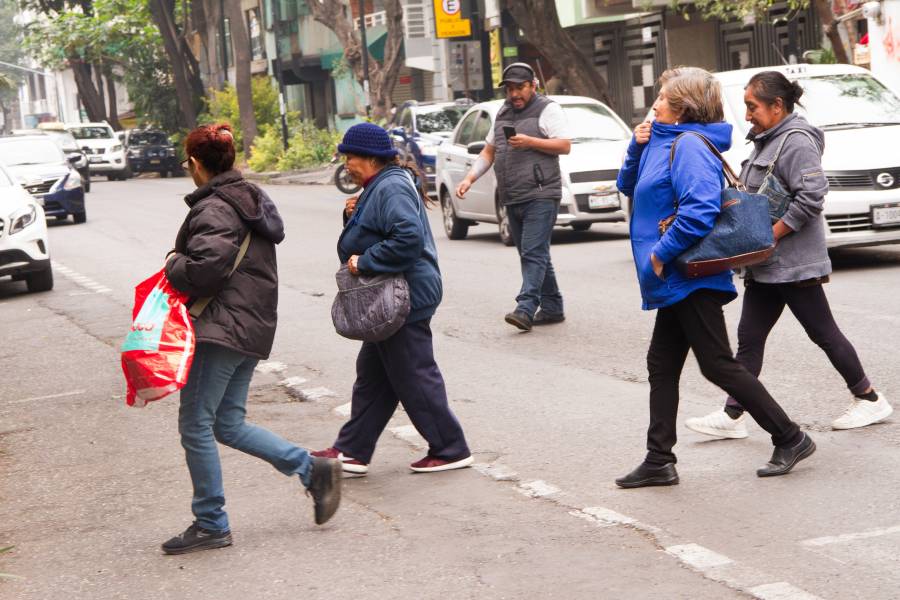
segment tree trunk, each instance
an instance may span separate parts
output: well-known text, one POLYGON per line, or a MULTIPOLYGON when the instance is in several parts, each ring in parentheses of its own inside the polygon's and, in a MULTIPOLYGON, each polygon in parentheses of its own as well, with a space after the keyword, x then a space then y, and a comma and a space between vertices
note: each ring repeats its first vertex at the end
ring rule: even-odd
MULTIPOLYGON (((180 109, 179 121, 183 128, 194 129, 197 124, 198 103, 197 82, 190 81, 193 75, 189 60, 184 55, 181 42, 181 37, 176 28, 174 18, 174 3, 170 0, 149 0, 148 5, 153 19, 160 31, 166 53, 171 63, 176 91, 180 109)), ((202 96, 202 83, 200 83, 200 96, 202 96)))
POLYGON ((84 62, 77 56, 70 56, 68 59, 69 64, 72 68, 79 96, 88 118, 92 122, 98 122, 105 121, 107 117, 102 94, 102 88, 99 92, 93 82, 90 64, 84 62))
POLYGON ((109 114, 106 108, 105 102, 103 74, 99 64, 92 64, 91 66, 96 83, 96 88, 100 106, 102 107, 102 111, 107 117, 103 120, 108 120, 109 114))
POLYGON ((589 58, 582 53, 568 34, 560 25, 555 0, 503 0, 504 6, 514 18, 518 26, 525 34, 525 38, 532 44, 546 57, 551 60, 560 78, 570 94, 592 97, 612 106, 607 83, 594 67, 589 58))
MULTIPOLYGON (((399 0, 384 0, 384 7, 387 14, 387 35, 384 62, 379 64, 370 53, 368 58, 369 70, 370 93, 374 99, 372 116, 375 121, 386 117, 391 107, 391 98, 402 63, 401 51, 403 34, 402 23, 402 6, 399 0)), ((362 61, 363 50, 361 39, 344 9, 342 0, 323 0, 316 2, 308 2, 307 5, 316 20, 333 31, 344 48, 344 55, 358 82, 362 85, 365 78, 362 61)))
POLYGON ((838 63, 850 63, 849 58, 838 28, 839 23, 834 18, 830 0, 815 0, 815 7, 823 27, 823 29, 831 44, 836 59, 838 63))
POLYGON ((221 19, 220 0, 198 0, 191 3, 193 14, 193 20, 200 34, 202 49, 205 56, 208 69, 206 83, 208 87, 220 90, 224 87, 224 78, 221 66, 221 57, 216 40, 217 33, 221 19))
POLYGON ((117 97, 116 93, 114 76, 111 68, 107 66, 104 70, 108 100, 108 122, 115 132, 122 130, 122 126, 118 118, 117 97))
POLYGON ((235 81, 241 125, 242 139, 242 147, 245 158, 249 159, 253 142, 257 134, 257 127, 252 98, 251 57, 249 36, 240 2, 226 2, 226 11, 230 24, 231 38, 234 51, 235 73, 235 81))
POLYGON ((10 121, 10 110, 6 103, 0 100, 0 112, 2 112, 3 118, 3 125, 2 134, 9 134, 12 129, 10 121))

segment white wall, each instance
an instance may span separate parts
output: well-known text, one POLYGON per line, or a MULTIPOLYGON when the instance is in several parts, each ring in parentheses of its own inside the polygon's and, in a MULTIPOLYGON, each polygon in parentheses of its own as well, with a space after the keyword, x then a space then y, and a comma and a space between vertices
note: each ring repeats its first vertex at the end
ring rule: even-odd
POLYGON ((883 0, 881 10, 881 19, 868 19, 869 35, 869 46, 871 58, 871 70, 880 79, 900 94, 900 0, 883 0))

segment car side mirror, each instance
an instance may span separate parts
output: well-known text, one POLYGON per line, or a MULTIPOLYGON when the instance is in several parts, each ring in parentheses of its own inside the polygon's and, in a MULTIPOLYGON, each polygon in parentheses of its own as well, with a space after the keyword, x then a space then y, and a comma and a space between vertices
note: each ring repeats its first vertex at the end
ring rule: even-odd
POLYGON ((67 157, 67 161, 71 164, 75 164, 79 162, 83 157, 83 156, 79 154, 77 155, 72 155, 67 157))
POLYGON ((467 154, 477 155, 481 153, 487 145, 485 141, 479 141, 477 142, 472 142, 467 145, 467 154))
POLYGON ((391 135, 398 137, 399 137, 405 140, 406 136, 406 132, 404 128, 400 127, 395 127, 397 128, 394 128, 390 131, 391 135))

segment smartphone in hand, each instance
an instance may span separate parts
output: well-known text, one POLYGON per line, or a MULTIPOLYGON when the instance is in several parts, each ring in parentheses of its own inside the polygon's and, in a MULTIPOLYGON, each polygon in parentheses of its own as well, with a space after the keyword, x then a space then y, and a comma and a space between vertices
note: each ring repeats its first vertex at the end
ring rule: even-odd
POLYGON ((508 140, 517 134, 515 127, 509 126, 503 126, 503 131, 506 138, 508 140))

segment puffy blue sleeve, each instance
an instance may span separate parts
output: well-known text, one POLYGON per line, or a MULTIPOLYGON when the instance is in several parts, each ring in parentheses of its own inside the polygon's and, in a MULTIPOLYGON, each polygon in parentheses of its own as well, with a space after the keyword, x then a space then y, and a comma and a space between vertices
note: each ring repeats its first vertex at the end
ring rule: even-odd
POLYGON ((410 269, 423 252, 425 239, 425 230, 419 215, 421 201, 408 184, 392 181, 378 190, 378 198, 370 199, 376 201, 369 208, 374 209, 377 228, 383 236, 383 240, 371 246, 360 256, 358 263, 359 269, 366 272, 397 273, 404 272, 410 269))
POLYGON ((639 167, 642 154, 648 144, 638 144, 633 136, 627 150, 625 159, 617 177, 617 187, 619 191, 629 197, 633 197, 638 175, 639 167))
POLYGON ((678 201, 678 207, 675 220, 666 232, 653 248, 652 253, 664 264, 668 263, 697 243, 711 231, 721 210, 722 174, 722 163, 706 146, 704 142, 695 136, 689 135, 679 138, 671 170, 671 177, 674 193, 678 201))

